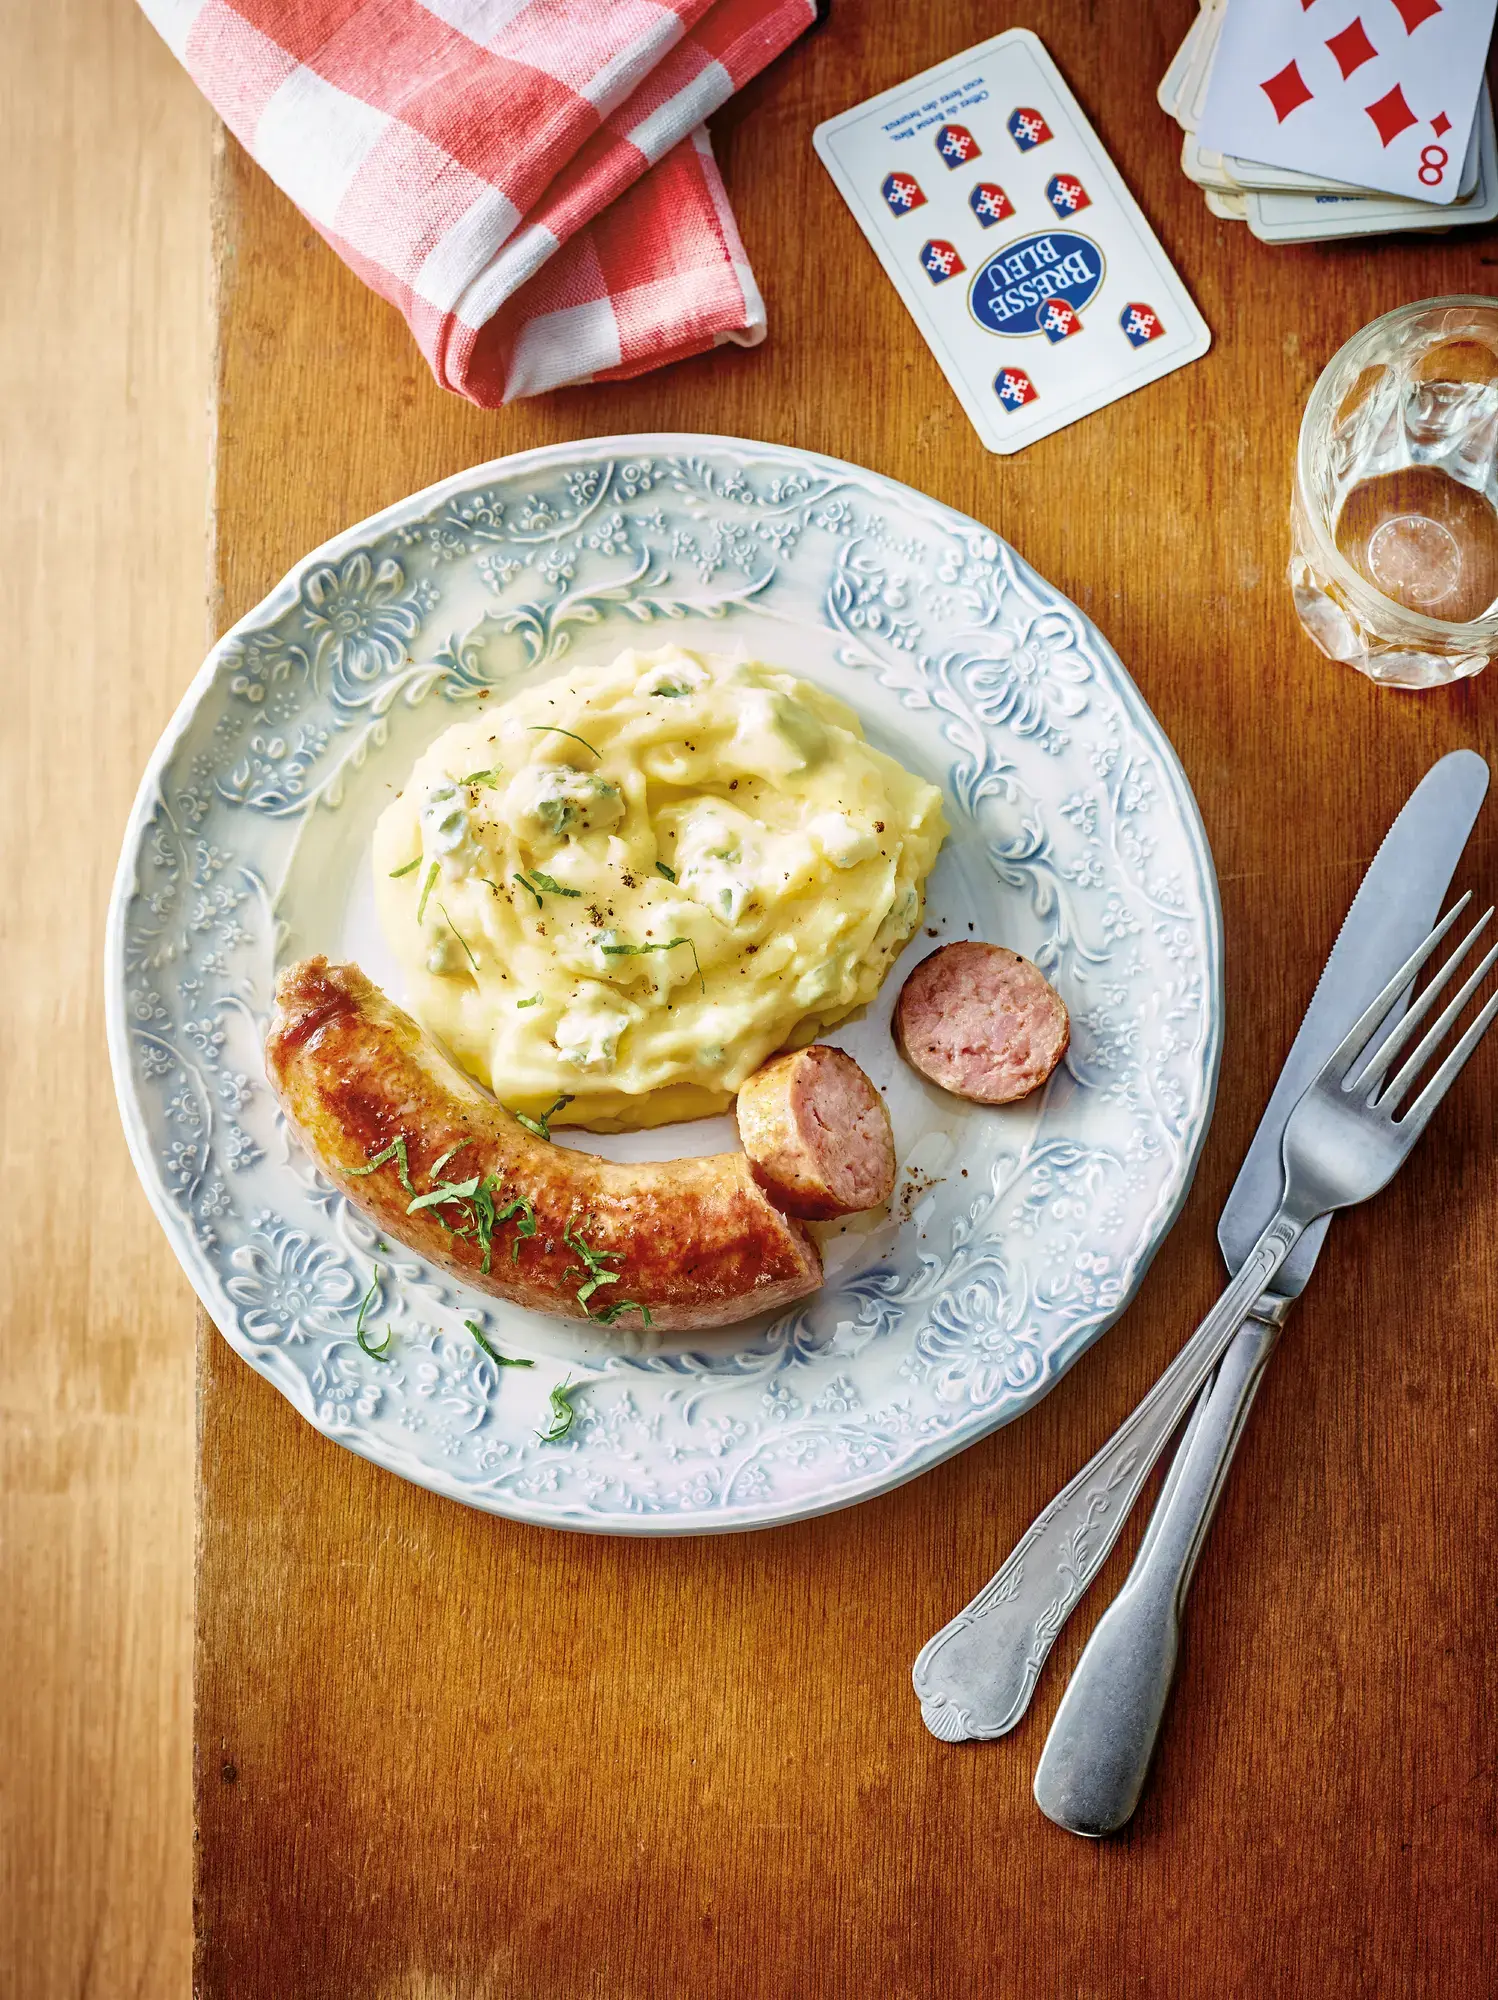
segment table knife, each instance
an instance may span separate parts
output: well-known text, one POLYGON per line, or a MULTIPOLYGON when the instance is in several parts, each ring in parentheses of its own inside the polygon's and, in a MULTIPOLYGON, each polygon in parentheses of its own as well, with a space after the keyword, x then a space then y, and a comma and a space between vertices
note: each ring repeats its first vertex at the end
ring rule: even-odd
MULTIPOLYGON (((1093 1632, 1056 1714, 1035 1776, 1035 1797, 1048 1816, 1073 1832, 1095 1837, 1117 1830, 1133 1815, 1149 1769, 1174 1674, 1185 1597, 1237 1444, 1284 1319, 1309 1277, 1329 1226, 1327 1217, 1302 1238, 1230 1348, 1193 1412, 1128 1578, 1093 1632)), ((1280 1154, 1285 1121, 1310 1077, 1363 1009, 1433 924, 1488 787, 1488 766, 1477 754, 1462 750, 1440 760, 1416 789, 1390 829, 1359 888, 1218 1223, 1218 1240, 1230 1274, 1235 1274, 1275 1207, 1282 1177, 1280 1154)))
MULTIPOLYGON (((1235 1274, 1274 1208, 1280 1190, 1279 1149, 1285 1121, 1321 1062, 1369 999, 1428 931, 1487 787, 1487 765, 1475 753, 1463 751, 1442 759, 1416 789, 1376 856, 1341 933, 1223 1214, 1220 1238, 1235 1274)), ((996 1737, 1014 1727, 1024 1713, 1051 1645, 1098 1567, 1081 1548, 1064 1574, 1026 1575, 1023 1542, 993 1579, 921 1650, 912 1673, 926 1725, 944 1740, 996 1737)), ((1222 1364, 1229 1384, 1241 1380, 1253 1358, 1250 1343, 1272 1344, 1274 1328, 1306 1282, 1325 1235, 1324 1221, 1311 1228, 1276 1277, 1277 1292, 1258 1301, 1257 1314, 1222 1364)), ((1189 1458, 1173 1481, 1179 1491, 1189 1458)))

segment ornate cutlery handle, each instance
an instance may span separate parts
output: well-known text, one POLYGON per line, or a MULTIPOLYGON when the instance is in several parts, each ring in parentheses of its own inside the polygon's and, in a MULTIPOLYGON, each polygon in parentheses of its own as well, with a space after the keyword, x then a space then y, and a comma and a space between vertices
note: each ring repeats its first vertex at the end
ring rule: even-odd
POLYGON ((1252 1318, 1236 1335, 1192 1417, 1128 1578, 1088 1641, 1052 1724, 1033 1784, 1037 1802, 1052 1821, 1078 1834, 1097 1838, 1121 1828, 1134 1813, 1152 1760, 1175 1669, 1185 1597, 1239 1438, 1290 1300, 1260 1300, 1259 1307, 1275 1319, 1252 1318))
POLYGON ((1160 1453, 1284 1259, 1313 1217, 1280 1209, 1216 1305, 1113 1437, 1037 1518, 1000 1570, 962 1612, 928 1642, 916 1659, 912 1677, 927 1728, 943 1740, 996 1737, 1019 1722, 1058 1631, 1103 1563, 1160 1453))

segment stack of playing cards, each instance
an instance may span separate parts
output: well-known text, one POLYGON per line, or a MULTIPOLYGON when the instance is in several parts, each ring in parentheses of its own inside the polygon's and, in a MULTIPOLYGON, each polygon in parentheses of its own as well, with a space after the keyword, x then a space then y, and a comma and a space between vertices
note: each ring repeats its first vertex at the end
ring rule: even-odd
POLYGON ((1027 30, 1008 31, 819 126, 815 147, 986 446, 1010 454, 1205 354, 1211 334, 1042 44, 1027 30))
POLYGON ((1183 127, 1182 166, 1216 216, 1246 220, 1253 234, 1266 242, 1303 242, 1486 222, 1498 217, 1498 162, 1492 105, 1482 71, 1494 24, 1495 0, 1202 0, 1201 10, 1160 84, 1159 102, 1183 127))

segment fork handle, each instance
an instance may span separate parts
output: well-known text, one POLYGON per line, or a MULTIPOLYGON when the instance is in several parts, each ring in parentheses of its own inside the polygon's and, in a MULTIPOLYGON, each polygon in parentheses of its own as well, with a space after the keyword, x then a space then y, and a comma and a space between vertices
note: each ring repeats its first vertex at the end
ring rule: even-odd
POLYGON ((1021 1719, 1057 1633, 1104 1562, 1166 1443, 1276 1272, 1314 1217, 1281 1207, 1215 1306, 1111 1439, 1038 1517, 998 1572, 965 1609, 925 1645, 911 1675, 927 1729, 943 1740, 984 1739, 1004 1734, 1021 1719))
POLYGON ((1278 1319, 1290 1301, 1261 1302, 1277 1319, 1250 1318, 1237 1334, 1199 1400, 1127 1580, 1088 1641, 1057 1711, 1034 1778, 1034 1795, 1043 1812, 1059 1825, 1083 1836, 1100 1837, 1123 1827, 1135 1810, 1153 1757, 1175 1670, 1185 1598, 1239 1438, 1279 1331, 1278 1319))

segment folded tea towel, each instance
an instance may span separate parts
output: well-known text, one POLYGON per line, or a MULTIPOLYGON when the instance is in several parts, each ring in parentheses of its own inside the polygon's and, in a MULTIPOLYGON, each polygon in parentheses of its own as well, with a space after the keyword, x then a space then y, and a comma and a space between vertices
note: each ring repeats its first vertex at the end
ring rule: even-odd
POLYGON ((233 0, 140 0, 144 10, 236 137, 356 273, 403 312, 439 382, 485 407, 585 379, 630 376, 727 341, 752 346, 765 336, 765 316, 702 121, 813 22, 816 0, 233 0))

